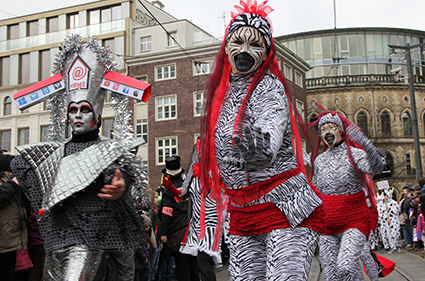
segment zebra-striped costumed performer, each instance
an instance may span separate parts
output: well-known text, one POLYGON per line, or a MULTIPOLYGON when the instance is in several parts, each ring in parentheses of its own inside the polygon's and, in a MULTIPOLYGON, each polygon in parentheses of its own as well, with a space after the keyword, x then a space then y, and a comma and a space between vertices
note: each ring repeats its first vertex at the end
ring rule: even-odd
POLYGON ((230 199, 228 207, 230 218, 230 280, 307 280, 308 274, 322 225, 321 206, 322 202, 303 172, 305 168, 294 156, 292 141, 293 131, 296 135, 290 104, 284 85, 284 79, 277 62, 270 24, 266 18, 271 9, 265 2, 259 5, 255 1, 241 2, 242 7, 235 6, 238 10, 239 14, 232 14, 232 19, 226 31, 225 39, 216 57, 214 71, 210 77, 207 86, 207 98, 202 121, 200 171, 203 199, 210 195, 220 205, 221 195, 220 191, 222 182, 230 199))
POLYGON ((374 202, 364 174, 378 174, 382 172, 383 166, 381 157, 372 142, 363 134, 359 128, 337 113, 333 112, 328 114, 322 113, 317 121, 312 126, 318 125, 318 129, 321 137, 328 149, 317 157, 314 162, 314 169, 313 184, 321 191, 326 215, 326 231, 320 236, 320 253, 324 276, 324 280, 363 280, 359 259, 371 230, 370 208, 374 202), (352 146, 357 145, 363 149, 360 149, 352 146))

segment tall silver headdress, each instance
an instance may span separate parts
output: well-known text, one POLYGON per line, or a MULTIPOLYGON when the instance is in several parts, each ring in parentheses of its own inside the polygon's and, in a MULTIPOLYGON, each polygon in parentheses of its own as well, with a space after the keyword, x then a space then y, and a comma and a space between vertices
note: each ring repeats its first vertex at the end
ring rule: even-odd
POLYGON ((66 94, 67 106, 72 102, 88 101, 92 106, 95 114, 96 121, 101 116, 103 108, 105 96, 107 91, 101 87, 103 80, 103 76, 108 72, 117 68, 115 63, 112 59, 109 49, 100 46, 99 42, 93 38, 86 42, 82 42, 79 35, 73 35, 68 38, 62 46, 56 58, 54 66, 54 73, 60 72, 65 82, 66 90, 66 94))

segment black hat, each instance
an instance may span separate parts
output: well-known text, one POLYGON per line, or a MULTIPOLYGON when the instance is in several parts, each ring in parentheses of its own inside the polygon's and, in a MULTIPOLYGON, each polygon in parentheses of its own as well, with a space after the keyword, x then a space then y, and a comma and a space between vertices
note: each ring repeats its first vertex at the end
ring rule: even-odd
POLYGON ((162 172, 173 176, 183 172, 185 171, 181 168, 180 163, 181 157, 179 156, 172 156, 170 157, 166 157, 165 161, 166 167, 166 168, 162 170, 162 172))
POLYGON ((405 189, 414 190, 414 186, 411 184, 407 184, 402 188, 405 189))

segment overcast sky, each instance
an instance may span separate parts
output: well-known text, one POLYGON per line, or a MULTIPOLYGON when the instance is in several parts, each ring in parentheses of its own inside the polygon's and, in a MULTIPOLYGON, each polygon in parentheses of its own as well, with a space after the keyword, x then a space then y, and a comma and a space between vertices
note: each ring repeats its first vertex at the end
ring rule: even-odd
MULTIPOLYGON (((424 17, 425 7, 425 0, 336 0, 336 28, 353 27, 394 27, 425 30, 425 21, 424 17)), ((274 36, 277 36, 300 32, 334 28, 334 10, 333 6, 334 0, 269 0, 268 4, 275 10, 269 16, 274 27, 274 36)), ((239 0, 161 0, 165 7, 165 11, 179 19, 187 19, 217 37, 222 37, 224 33, 224 25, 230 21, 230 12, 235 10, 232 6, 239 4, 239 0)), ((7 0, 0 7, 0 19, 22 16, 37 12, 45 11, 94 1, 72 0, 23 0, 19 1, 7 0)))

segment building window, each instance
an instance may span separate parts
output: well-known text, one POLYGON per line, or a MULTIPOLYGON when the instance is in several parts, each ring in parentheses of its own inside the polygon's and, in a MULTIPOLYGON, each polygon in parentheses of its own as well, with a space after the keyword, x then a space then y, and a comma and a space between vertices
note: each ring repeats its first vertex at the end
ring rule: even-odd
POLYGON ((115 43, 114 38, 110 38, 112 39, 108 39, 102 40, 102 46, 108 48, 111 52, 113 55, 115 52, 115 43))
POLYGON ((160 97, 156 98, 156 119, 157 121, 168 120, 176 119, 177 117, 177 99, 176 95, 172 95, 174 96, 160 97))
POLYGON ((69 14, 67 17, 67 29, 73 29, 79 27, 79 14, 77 13, 73 13, 75 14, 69 14))
POLYGON ((385 111, 381 115, 381 123, 382 135, 385 136, 390 136, 391 134, 391 119, 389 113, 385 111))
POLYGON ((302 74, 297 71, 295 71, 295 81, 294 81, 296 85, 302 88, 303 88, 302 74))
POLYGON ((137 137, 141 137, 144 139, 145 143, 145 145, 148 141, 148 119, 146 118, 142 118, 144 119, 137 119, 136 122, 135 136, 137 137))
POLYGON ((9 86, 10 84, 10 57, 2 57, 0 61, 1 65, 0 66, 0 73, 1 77, 0 82, 0 86, 9 86))
POLYGON ((177 155, 177 136, 172 136, 174 137, 158 138, 156 141, 156 165, 164 165, 165 163, 165 158, 168 157, 172 156, 177 155))
POLYGON ((134 78, 143 82, 149 83, 148 82, 148 75, 146 74, 142 75, 140 75, 134 76, 134 78))
POLYGON ((51 75, 51 69, 50 54, 50 50, 42 50, 44 51, 40 51, 39 55, 40 63, 40 79, 38 80, 43 80, 50 77, 51 75))
POLYGON ((177 35, 177 31, 173 31, 175 32, 169 32, 167 38, 167 45, 168 47, 172 47, 177 46, 177 45, 176 41, 178 40, 177 35))
POLYGON ((44 142, 48 141, 48 132, 49 126, 47 125, 44 125, 40 126, 40 142, 44 142))
POLYGON ((99 24, 100 22, 100 10, 93 10, 89 11, 89 25, 99 24))
POLYGON ((367 136, 369 135, 368 130, 368 119, 366 113, 362 111, 357 116, 357 125, 362 129, 363 129, 364 134, 367 136))
POLYGON ((113 133, 114 127, 114 118, 104 118, 103 120, 102 131, 102 135, 111 139, 113 138, 112 131, 113 133))
POLYGON ((413 135, 412 130, 412 120, 411 116, 409 112, 405 111, 402 115, 403 125, 404 131, 404 135, 407 136, 411 136, 413 135))
POLYGON ((304 102, 303 102, 300 100, 296 99, 296 108, 298 112, 304 120, 304 102))
POLYGON ((193 71, 194 75, 210 74, 214 61, 214 59, 209 59, 211 60, 195 61, 193 67, 193 71))
POLYGON ((11 25, 8 25, 7 28, 8 32, 7 35, 7 39, 9 40, 18 39, 19 37, 19 24, 15 24, 11 25))
POLYGON ((202 111, 203 99, 204 93, 202 92, 197 92, 195 93, 194 94, 193 102, 194 110, 194 117, 198 117, 201 116, 202 111))
POLYGON ((142 167, 142 169, 146 170, 148 173, 148 160, 143 160, 141 161, 142 167))
POLYGON ((111 21, 112 19, 112 12, 110 8, 106 8, 108 9, 102 9, 101 12, 101 21, 102 23, 111 21))
POLYGON ((287 80, 292 81, 293 77, 292 79, 292 67, 289 65, 285 63, 284 66, 284 75, 287 80))
POLYGON ((11 150, 11 130, 2 130, 4 131, 0 131, 1 137, 1 148, 6 150, 10 152, 11 150))
POLYGON ((116 6, 107 8, 101 10, 101 21, 102 23, 117 20, 122 18, 121 15, 121 6, 116 6))
POLYGON ((29 128, 19 128, 18 131, 18 146, 21 145, 28 144, 29 142, 29 128))
POLYGON ((12 105, 12 100, 10 96, 8 96, 4 98, 3 109, 3 115, 11 115, 12 105))
POLYGON ((52 18, 47 18, 47 21, 46 32, 49 33, 57 32, 59 29, 59 18, 57 17, 50 17, 52 18))
POLYGON ((141 44, 141 52, 144 52, 152 50, 152 40, 151 36, 144 36, 146 37, 142 37, 140 38, 141 44))
POLYGON ((415 154, 414 150, 411 150, 407 151, 405 155, 406 155, 406 165, 407 175, 415 175, 416 173, 416 169, 413 167, 416 167, 416 163, 415 154))
POLYGON ((30 81, 30 68, 31 70, 30 63, 30 54, 28 53, 23 54, 19 55, 19 73, 20 71, 19 83, 24 84, 29 83, 30 81))
POLYGON ((31 21, 27 22, 27 36, 34 36, 39 34, 39 27, 38 20, 34 20, 36 21, 31 21))
POLYGON ((155 67, 155 73, 156 81, 160 81, 164 80, 175 79, 176 77, 176 65, 174 64, 170 65, 157 67, 155 67))
POLYGON ((116 6, 112 7, 111 6, 112 14, 112 20, 115 21, 113 20, 118 20, 122 18, 122 12, 121 5, 116 6))

